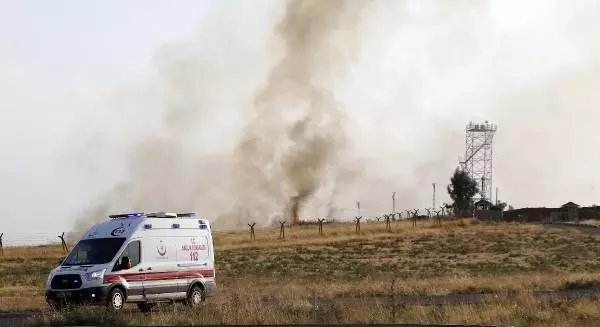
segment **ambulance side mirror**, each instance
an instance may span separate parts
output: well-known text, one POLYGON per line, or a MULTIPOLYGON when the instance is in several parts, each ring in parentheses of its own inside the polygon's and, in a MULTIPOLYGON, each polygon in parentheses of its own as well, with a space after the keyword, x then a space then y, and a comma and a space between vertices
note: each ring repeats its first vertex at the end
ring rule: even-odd
POLYGON ((112 270, 113 272, 121 270, 121 262, 122 258, 120 256, 115 262, 115 263, 112 270))

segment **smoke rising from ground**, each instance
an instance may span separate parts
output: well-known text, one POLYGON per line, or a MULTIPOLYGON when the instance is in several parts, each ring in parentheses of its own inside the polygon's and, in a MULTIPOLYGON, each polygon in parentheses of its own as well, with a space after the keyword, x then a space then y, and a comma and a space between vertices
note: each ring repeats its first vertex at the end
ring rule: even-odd
POLYGON ((330 1, 289 1, 283 20, 277 26, 277 34, 283 42, 282 57, 270 73, 265 86, 258 92, 254 103, 255 115, 244 129, 244 133, 235 153, 238 164, 237 170, 241 177, 236 189, 246 191, 238 205, 250 212, 253 219, 263 220, 273 213, 282 213, 284 218, 298 224, 301 208, 328 180, 336 170, 340 169, 338 158, 346 139, 344 124, 345 117, 332 92, 332 85, 319 85, 319 78, 331 76, 335 58, 343 58, 343 51, 349 51, 348 45, 352 40, 347 36, 345 40, 346 46, 340 50, 327 47, 327 42, 333 38, 333 33, 353 27, 364 2, 330 1))
MULTIPOLYGON (((192 41, 165 49, 157 59, 159 72, 148 93, 159 95, 160 108, 125 106, 106 114, 124 125, 142 122, 150 127, 78 152, 92 163, 99 153, 110 154, 112 165, 128 167, 110 181, 98 180, 99 198, 92 198, 76 229, 87 228, 92 220, 104 220, 102 212, 137 210, 193 210, 214 219, 216 226, 240 226, 251 220, 266 225, 274 219, 291 219, 296 205, 302 216, 340 215, 337 209, 352 208, 359 199, 364 216, 391 211, 391 192, 396 191, 396 209, 431 207, 431 182, 438 182, 438 205, 447 200, 444 188, 464 151, 464 127, 469 120, 489 120, 499 124, 495 149, 495 185, 500 187, 500 199, 516 206, 559 205, 570 200, 583 204, 600 203, 600 176, 595 168, 600 156, 593 148, 600 140, 595 126, 600 116, 600 95, 595 91, 600 82, 600 5, 590 1, 519 1, 445 2, 420 0, 416 1, 294 1, 281 6, 278 1, 249 20, 230 10, 220 11, 192 41)), ((99 176, 111 176, 106 170, 99 176)))
MULTIPOLYGON (((210 73, 214 59, 199 53, 174 60, 168 56, 165 70, 167 109, 161 115, 159 133, 140 139, 125 157, 125 163, 128 167, 126 181, 107 191, 79 218, 75 229, 79 233, 89 225, 90 220, 103 219, 110 210, 150 211, 159 210, 204 210, 223 225, 244 224, 251 219, 267 225, 275 215, 286 219, 299 215, 303 205, 322 187, 352 175, 336 161, 340 157, 345 140, 344 115, 334 98, 331 85, 323 85, 323 79, 332 78, 330 68, 337 67, 338 51, 347 51, 352 37, 347 34, 356 22, 361 8, 366 2, 329 1, 290 1, 284 10, 283 19, 276 26, 276 38, 280 41, 282 52, 280 59, 268 52, 265 57, 276 62, 250 103, 242 104, 243 119, 240 138, 229 156, 221 157, 202 152, 184 141, 209 125, 200 122, 218 111, 210 107, 222 101, 217 96, 229 97, 228 92, 240 97, 242 83, 230 80, 216 85, 195 75, 210 73), (327 45, 337 30, 343 30, 337 38, 344 38, 341 50, 327 45)), ((234 64, 238 57, 233 57, 234 50, 223 43, 223 55, 234 64)), ((277 50, 273 41, 268 50, 277 50)), ((268 70, 271 63, 267 62, 263 69, 268 70)), ((247 84, 257 83, 256 79, 251 79, 247 84)), ((233 72, 236 66, 226 67, 233 72)))

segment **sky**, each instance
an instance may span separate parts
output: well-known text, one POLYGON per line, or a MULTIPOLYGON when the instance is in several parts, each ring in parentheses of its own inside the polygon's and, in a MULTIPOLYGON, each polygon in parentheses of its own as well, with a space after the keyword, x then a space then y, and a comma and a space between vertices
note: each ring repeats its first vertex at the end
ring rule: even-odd
POLYGON ((92 2, 70 1, 1 1, 0 6, 0 111, 0 146, 4 149, 5 159, 0 166, 0 179, 3 185, 11 185, 3 190, 0 205, 8 211, 1 219, 6 244, 16 239, 36 241, 57 235, 69 229, 74 210, 90 199, 78 196, 79 190, 68 187, 71 178, 63 168, 63 149, 73 138, 74 125, 82 123, 79 118, 102 106, 119 88, 144 83, 150 73, 152 58, 161 46, 191 35, 214 5, 209 1, 178 1, 175 5, 160 1, 104 1, 92 2))
MULTIPOLYGON (((374 1, 339 5, 339 12, 356 12, 358 19, 335 14, 321 16, 324 41, 316 37, 306 44, 310 58, 295 56, 277 36, 275 25, 286 17, 284 1, 116 1, 88 2, 66 1, 2 1, 0 7, 0 142, 5 158, 0 164, 0 206, 6 212, 0 219, 5 244, 39 243, 73 230, 77 224, 103 220, 96 208, 110 211, 167 207, 193 209, 227 226, 232 207, 243 207, 251 188, 238 192, 240 183, 236 151, 249 126, 254 126, 258 93, 269 84, 278 64, 299 65, 310 74, 306 80, 333 95, 344 117, 344 150, 328 158, 328 169, 303 212, 307 216, 323 216, 334 201, 336 208, 352 208, 358 199, 366 216, 389 211, 391 192, 397 192, 397 208, 430 207, 432 182, 438 182, 438 203, 448 201, 444 188, 464 151, 464 127, 468 122, 489 120, 499 125, 494 144, 494 186, 499 188, 499 198, 514 206, 558 206, 570 200, 585 205, 600 203, 600 180, 597 123, 600 118, 600 20, 600 4, 596 1, 457 1, 449 5, 441 1, 374 1)), ((252 214, 261 216, 286 209, 276 195, 252 214)), ((294 106, 291 96, 274 99, 273 115, 294 106)), ((270 186, 284 184, 284 177, 269 179, 270 186)))

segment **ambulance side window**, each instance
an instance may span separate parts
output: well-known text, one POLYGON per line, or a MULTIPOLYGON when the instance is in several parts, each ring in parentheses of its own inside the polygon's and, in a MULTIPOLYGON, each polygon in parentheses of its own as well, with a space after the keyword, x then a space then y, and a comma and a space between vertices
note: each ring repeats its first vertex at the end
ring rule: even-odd
POLYGON ((140 256, 141 248, 141 243, 139 240, 135 240, 128 244, 128 245, 121 256, 121 258, 126 257, 128 257, 131 264, 131 267, 134 267, 140 263, 140 259, 141 255, 140 256))

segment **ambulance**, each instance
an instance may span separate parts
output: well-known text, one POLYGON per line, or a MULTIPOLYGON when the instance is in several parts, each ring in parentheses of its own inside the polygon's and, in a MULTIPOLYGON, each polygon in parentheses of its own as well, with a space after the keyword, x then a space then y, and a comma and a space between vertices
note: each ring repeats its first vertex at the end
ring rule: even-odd
POLYGON ((209 297, 213 295, 215 287, 214 249, 210 222, 206 219, 199 219, 195 213, 135 213, 111 215, 108 219, 95 225, 91 228, 48 276, 46 287, 46 299, 51 308, 60 309, 69 304, 78 305, 86 304, 106 306, 111 311, 120 311, 126 303, 135 303, 141 311, 148 312, 159 302, 179 302, 192 306, 200 305, 209 297))

